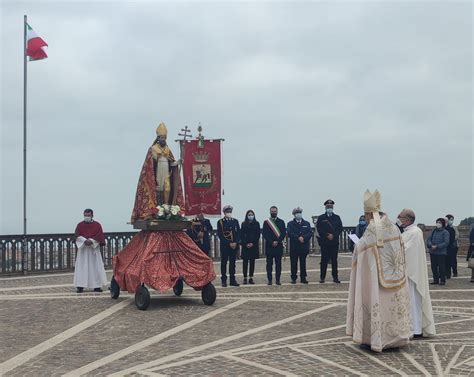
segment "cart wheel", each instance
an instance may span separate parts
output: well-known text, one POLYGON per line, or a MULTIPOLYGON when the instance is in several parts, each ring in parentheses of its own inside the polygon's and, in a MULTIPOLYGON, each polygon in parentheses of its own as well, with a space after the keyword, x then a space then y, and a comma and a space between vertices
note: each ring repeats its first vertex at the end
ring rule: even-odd
POLYGON ((203 287, 202 292, 202 299, 205 305, 213 305, 216 299, 216 290, 213 284, 212 283, 208 283, 207 285, 203 287))
POLYGON ((110 291, 111 297, 112 299, 116 299, 119 297, 120 293, 120 287, 116 281, 114 277, 113 276, 110 285, 110 291))
POLYGON ((149 290, 143 285, 141 285, 137 290, 135 294, 135 303, 138 309, 141 310, 146 310, 148 307, 150 303, 150 297, 149 290))
POLYGON ((174 294, 177 296, 181 296, 181 295, 183 291, 184 286, 183 281, 182 279, 178 279, 174 287, 173 288, 174 294))

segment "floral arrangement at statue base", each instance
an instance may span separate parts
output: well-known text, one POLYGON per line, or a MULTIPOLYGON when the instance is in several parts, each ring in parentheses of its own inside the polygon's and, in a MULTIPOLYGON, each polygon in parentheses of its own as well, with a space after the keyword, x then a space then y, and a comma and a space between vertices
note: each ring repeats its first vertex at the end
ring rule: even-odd
POLYGON ((163 220, 180 221, 187 220, 181 212, 181 208, 180 207, 176 205, 172 205, 164 204, 165 205, 160 205, 156 207, 158 211, 155 218, 159 220, 163 220))
POLYGON ((136 220, 133 224, 134 229, 137 229, 153 231, 180 231, 187 229, 191 226, 191 222, 182 214, 179 206, 161 205, 156 207, 158 211, 154 218, 146 220, 136 220))

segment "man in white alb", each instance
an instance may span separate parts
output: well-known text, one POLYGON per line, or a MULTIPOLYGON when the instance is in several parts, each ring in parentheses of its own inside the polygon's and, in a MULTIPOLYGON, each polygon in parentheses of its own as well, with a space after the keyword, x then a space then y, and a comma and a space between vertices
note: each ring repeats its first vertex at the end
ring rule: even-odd
POLYGON ((413 210, 409 209, 403 209, 398 216, 397 222, 403 229, 402 237, 405 247, 407 271, 411 303, 411 311, 413 322, 415 338, 432 336, 436 334, 434 319, 430 297, 425 245, 422 230, 414 224, 416 216, 413 210))

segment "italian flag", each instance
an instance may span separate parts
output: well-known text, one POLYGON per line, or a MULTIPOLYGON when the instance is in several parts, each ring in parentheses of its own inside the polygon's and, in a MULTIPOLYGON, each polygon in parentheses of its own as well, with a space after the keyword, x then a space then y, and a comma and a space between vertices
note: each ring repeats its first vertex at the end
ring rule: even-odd
POLYGON ((27 31, 26 36, 27 45, 26 50, 26 55, 30 58, 29 61, 39 60, 47 58, 47 55, 45 51, 45 47, 49 45, 40 37, 36 33, 30 26, 29 24, 26 24, 27 31))

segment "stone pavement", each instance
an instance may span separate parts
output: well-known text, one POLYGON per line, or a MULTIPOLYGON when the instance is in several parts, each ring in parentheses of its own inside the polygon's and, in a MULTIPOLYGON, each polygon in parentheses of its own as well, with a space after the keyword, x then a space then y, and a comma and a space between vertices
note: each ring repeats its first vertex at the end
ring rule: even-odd
MULTIPOLYGON (((309 285, 289 284, 289 258, 283 263, 283 286, 266 286, 265 260, 257 260, 255 285, 224 288, 217 285, 217 302, 212 306, 205 306, 200 299, 200 293, 186 287, 181 297, 174 297, 173 291, 162 294, 152 291, 152 301, 147 311, 138 311, 133 302, 133 295, 122 292, 118 300, 111 300, 109 292, 76 294, 72 282, 72 274, 41 275, 0 279, 0 375, 12 376, 101 375, 123 376, 244 375, 326 376, 355 375, 467 375, 474 376, 474 284, 469 282, 470 272, 464 259, 460 258, 459 277, 451 279, 445 287, 436 286, 431 290, 438 335, 433 338, 412 341, 407 347, 378 354, 362 349, 345 336, 345 322, 350 260, 350 255, 341 254, 340 261, 342 284, 327 283, 319 285, 319 257, 311 256, 308 260, 309 285)), ((241 262, 236 267, 241 272, 241 262)))

